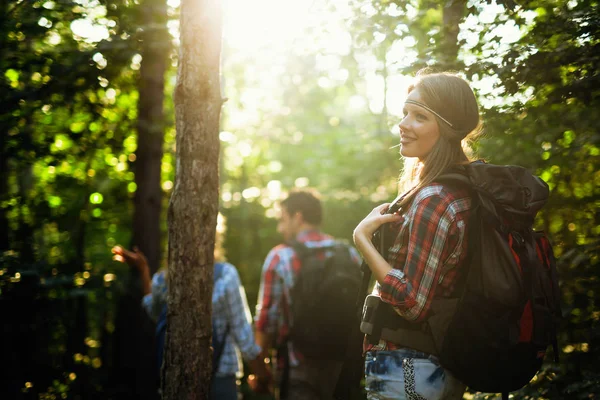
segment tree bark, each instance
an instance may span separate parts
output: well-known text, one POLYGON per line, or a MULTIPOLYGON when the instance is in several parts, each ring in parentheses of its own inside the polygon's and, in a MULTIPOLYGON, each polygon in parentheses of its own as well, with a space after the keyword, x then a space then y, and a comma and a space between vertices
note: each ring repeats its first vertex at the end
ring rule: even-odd
POLYGON ((466 0, 450 0, 443 3, 443 18, 441 51, 440 56, 440 65, 443 70, 455 70, 460 68, 458 61, 458 54, 459 50, 458 35, 460 31, 459 25, 465 15, 467 2, 466 0))
POLYGON ((164 83, 170 46, 167 25, 168 16, 166 0, 147 0, 139 6, 142 17, 141 49, 142 61, 140 69, 137 130, 138 134, 138 143, 135 165, 135 181, 137 188, 134 201, 133 232, 132 242, 146 255, 152 274, 159 268, 161 257, 161 234, 160 227, 162 198, 161 181, 161 169, 164 140, 164 114, 163 110, 164 94, 164 83))
POLYGON ((219 0, 182 0, 180 22, 181 41, 177 81, 175 92, 176 130, 176 173, 174 190, 170 202, 168 215, 169 231, 169 262, 168 285, 169 289, 166 342, 162 373, 163 399, 171 400, 208 399, 211 369, 211 310, 213 262, 213 254, 218 206, 219 121, 222 102, 220 90, 219 72, 221 45, 221 6, 219 0))

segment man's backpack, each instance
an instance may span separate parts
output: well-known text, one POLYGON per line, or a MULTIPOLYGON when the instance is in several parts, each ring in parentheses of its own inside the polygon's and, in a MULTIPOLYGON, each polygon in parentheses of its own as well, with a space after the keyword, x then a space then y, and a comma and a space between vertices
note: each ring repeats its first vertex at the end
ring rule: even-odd
MULTIPOLYGON (((441 175, 435 181, 447 186, 466 188, 471 191, 473 207, 468 228, 469 252, 462 280, 457 283, 457 298, 437 298, 432 301, 432 313, 423 325, 416 327, 401 319, 387 304, 382 306, 371 299, 366 300, 362 323, 384 339, 438 356, 441 363, 472 390, 496 393, 501 392, 508 399, 508 392, 520 389, 530 381, 540 369, 548 347, 552 346, 557 361, 557 327, 561 316, 557 273, 552 247, 544 233, 533 231, 534 217, 547 201, 549 193, 547 184, 524 168, 516 166, 503 166, 476 162, 441 175), (365 323, 374 314, 381 316, 365 323)), ((392 205, 389 212, 394 212, 398 209, 392 205)))
POLYGON ((353 326, 357 324, 356 301, 362 275, 359 264, 353 259, 349 245, 337 241, 330 247, 310 248, 299 242, 295 241, 290 244, 299 258, 301 265, 291 292, 291 312, 293 320, 289 337, 295 348, 306 357, 316 359, 345 360, 348 350, 347 337, 353 326))
MULTIPOLYGON (((158 372, 159 376, 162 365, 167 322, 167 305, 165 304, 157 322, 156 329, 156 348, 158 372)), ((212 367, 212 377, 216 373, 224 347, 229 330, 229 325, 227 325, 225 333, 221 337, 217 334, 214 322, 212 325, 212 346, 213 350, 212 367)), ((213 274, 213 285, 222 277, 225 265, 222 263, 215 263, 213 274)))

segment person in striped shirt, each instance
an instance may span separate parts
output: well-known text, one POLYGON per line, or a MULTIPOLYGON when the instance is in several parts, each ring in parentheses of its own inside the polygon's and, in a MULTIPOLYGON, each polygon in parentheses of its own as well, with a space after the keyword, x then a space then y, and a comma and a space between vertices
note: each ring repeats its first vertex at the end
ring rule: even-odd
MULTIPOLYGON (((270 372, 265 366, 261 357, 261 348, 256 344, 251 324, 252 320, 245 292, 236 267, 226 262, 222 245, 225 226, 224 217, 219 213, 214 255, 216 263, 222 264, 222 271, 219 278, 214 283, 212 297, 212 322, 215 326, 215 332, 223 344, 217 366, 213 366, 213 374, 211 378, 210 400, 237 400, 239 396, 238 380, 244 376, 241 356, 248 364, 252 373, 249 378, 249 383, 252 390, 264 393, 270 391, 272 378, 270 372)), ((112 248, 115 260, 125 262, 140 272, 144 296, 141 304, 155 324, 166 308, 167 300, 167 269, 161 269, 150 277, 150 269, 145 256, 139 249, 128 250, 119 245, 112 248)))
MULTIPOLYGON (((452 167, 471 162, 467 148, 468 141, 479 132, 480 124, 478 106, 474 93, 467 82, 455 74, 420 72, 409 89, 404 106, 404 117, 400 123, 400 152, 404 160, 404 169, 400 181, 402 195, 396 201, 400 207, 398 212, 392 214, 386 213, 391 203, 383 204, 373 209, 355 228, 353 237, 356 246, 376 278, 373 294, 380 296, 381 301, 392 306, 396 314, 408 321, 418 323, 425 321, 431 313, 432 299, 439 297, 452 297, 458 280, 465 269, 467 250, 467 235, 471 201, 469 193, 464 189, 445 186, 436 182, 436 178, 452 167), (385 259, 371 241, 376 230, 386 223, 386 236, 391 238, 385 259)), ((415 399, 420 400, 461 399, 466 387, 441 366, 437 357, 382 338, 376 345, 365 340, 365 386, 368 399, 415 399)))

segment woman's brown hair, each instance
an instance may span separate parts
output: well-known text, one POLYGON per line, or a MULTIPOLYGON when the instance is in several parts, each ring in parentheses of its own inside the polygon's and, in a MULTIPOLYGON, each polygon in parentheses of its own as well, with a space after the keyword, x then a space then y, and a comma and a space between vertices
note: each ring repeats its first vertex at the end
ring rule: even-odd
POLYGON ((399 183, 400 193, 408 193, 400 203, 400 207, 405 207, 412 202, 415 195, 420 189, 434 181, 441 174, 451 166, 469 163, 473 159, 470 144, 480 130, 479 110, 475 96, 469 84, 459 76, 449 72, 435 73, 421 71, 417 74, 415 82, 408 88, 408 94, 418 88, 423 103, 442 118, 436 118, 440 132, 440 137, 426 158, 422 160, 415 158, 405 158, 402 172, 399 183))

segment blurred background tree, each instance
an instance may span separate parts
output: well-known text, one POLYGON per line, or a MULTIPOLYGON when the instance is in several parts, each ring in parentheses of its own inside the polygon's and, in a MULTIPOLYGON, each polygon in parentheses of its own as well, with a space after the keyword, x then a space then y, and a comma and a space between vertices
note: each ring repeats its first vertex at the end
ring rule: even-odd
MULTIPOLYGON (((325 2, 224 0, 224 45, 222 59, 222 93, 227 98, 221 118, 220 209, 228 220, 225 246, 229 260, 238 267, 251 305, 256 302, 261 265, 268 250, 280 240, 275 231, 276 200, 294 186, 314 186, 322 192, 326 211, 324 230, 348 240, 355 225, 376 204, 394 199, 399 168, 397 125, 410 77, 421 67, 458 70, 475 86, 482 108, 484 132, 477 149, 480 156, 494 163, 520 164, 532 169, 551 185, 551 198, 538 223, 549 232, 558 253, 565 320, 561 335, 561 364, 551 364, 515 398, 594 398, 600 391, 598 356, 598 258, 600 226, 600 138, 595 115, 599 108, 599 4, 593 0, 456 1, 330 0, 325 2)), ((125 266, 111 261, 110 248, 115 244, 141 244, 155 270, 166 263, 166 205, 173 190, 175 154, 173 92, 177 60, 179 4, 177 0, 36 0, 0 2, 0 291, 0 307, 5 318, 0 343, 3 359, 1 392, 9 398, 83 398, 131 398, 152 385, 140 364, 150 353, 152 324, 137 313, 140 295, 136 277, 125 266)))

